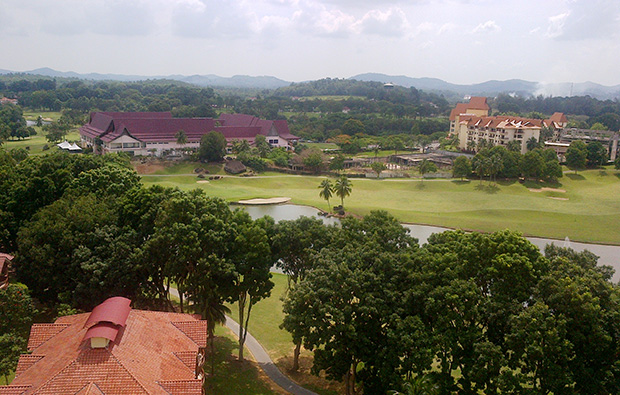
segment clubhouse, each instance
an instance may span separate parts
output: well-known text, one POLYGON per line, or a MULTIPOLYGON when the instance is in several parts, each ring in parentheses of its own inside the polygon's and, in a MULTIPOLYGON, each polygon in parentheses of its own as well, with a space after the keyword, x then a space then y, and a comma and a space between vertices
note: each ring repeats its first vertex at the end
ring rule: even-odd
POLYGON ((100 145, 101 153, 127 152, 133 155, 151 155, 160 156, 166 153, 173 153, 186 149, 195 149, 199 147, 202 136, 211 131, 216 131, 222 133, 229 144, 237 140, 246 140, 250 145, 254 144, 256 136, 263 135, 271 146, 289 149, 299 138, 291 134, 286 120, 263 120, 251 115, 241 114, 221 114, 218 119, 208 118, 174 118, 170 112, 95 112, 90 114, 89 122, 80 128, 80 136, 83 147, 100 145), (186 142, 182 144, 178 144, 178 134, 181 130, 185 132, 186 142))

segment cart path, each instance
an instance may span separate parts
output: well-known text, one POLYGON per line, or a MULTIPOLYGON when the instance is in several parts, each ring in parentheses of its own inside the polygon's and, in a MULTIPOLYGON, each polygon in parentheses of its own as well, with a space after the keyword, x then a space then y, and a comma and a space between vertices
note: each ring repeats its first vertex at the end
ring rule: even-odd
MULTIPOLYGON (((246 338, 245 345, 252 354, 260 367, 263 371, 272 381, 285 390, 294 395, 317 395, 317 394, 302 387, 290 379, 281 372, 271 359, 259 342, 248 332, 246 338)), ((228 316, 226 316, 226 321, 225 325, 238 337, 239 337, 240 328, 237 322, 228 316)), ((170 294, 178 298, 179 297, 178 290, 171 287, 170 290, 170 294)))

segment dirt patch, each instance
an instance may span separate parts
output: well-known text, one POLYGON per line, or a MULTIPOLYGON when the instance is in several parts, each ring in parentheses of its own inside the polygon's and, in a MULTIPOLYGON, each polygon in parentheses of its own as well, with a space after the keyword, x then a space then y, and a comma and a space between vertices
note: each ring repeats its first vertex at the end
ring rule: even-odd
POLYGON ((569 200, 568 198, 558 197, 548 197, 551 199, 564 201, 568 201, 569 200))
POLYGON ((137 162, 132 164, 134 168, 138 174, 153 174, 156 172, 161 171, 165 169, 164 165, 160 163, 148 163, 150 162, 143 163, 137 162))
POLYGON ((546 191, 551 192, 566 193, 566 190, 556 188, 552 188, 544 187, 539 189, 533 188, 528 188, 529 191, 537 193, 544 192, 546 191))

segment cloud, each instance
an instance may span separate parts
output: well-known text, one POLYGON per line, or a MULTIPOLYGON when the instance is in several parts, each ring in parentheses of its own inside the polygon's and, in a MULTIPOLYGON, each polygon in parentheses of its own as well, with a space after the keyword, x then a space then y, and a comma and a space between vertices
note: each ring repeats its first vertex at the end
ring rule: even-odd
POLYGON ((391 8, 386 11, 374 10, 367 12, 359 22, 359 28, 362 33, 384 36, 403 36, 410 27, 404 12, 398 8, 391 8))
POLYGON ((551 17, 548 20, 547 36, 559 40, 571 40, 576 41, 588 39, 610 39, 620 35, 620 3, 616 0, 576 0, 568 3, 569 9, 564 12, 551 17))
POLYGON ((472 32, 475 33, 479 33, 496 32, 501 30, 501 29, 494 20, 490 20, 476 26, 473 30, 472 32))
POLYGON ((202 0, 199 2, 185 2, 174 9, 170 21, 173 33, 184 37, 197 38, 228 38, 235 39, 248 37, 252 32, 251 28, 252 21, 250 17, 240 6, 238 2, 222 0, 202 0))

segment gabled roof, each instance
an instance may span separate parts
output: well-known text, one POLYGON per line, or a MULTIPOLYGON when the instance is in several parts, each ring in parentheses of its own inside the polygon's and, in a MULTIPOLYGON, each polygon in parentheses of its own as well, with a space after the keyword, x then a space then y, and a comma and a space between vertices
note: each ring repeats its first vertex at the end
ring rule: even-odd
POLYGON ((475 97, 471 97, 466 109, 485 110, 489 110, 490 108, 487 103, 487 98, 485 97, 477 97, 473 96, 475 97))
POLYGON ((457 103, 456 107, 451 111, 449 120, 451 121, 455 120, 455 118, 461 114, 462 114, 466 113, 467 109, 467 103, 457 103))
MULTIPOLYGON (((10 386, 0 386, 0 395, 11 394, 91 394, 120 395, 128 394, 197 395, 201 393, 202 381, 195 376, 195 362, 199 346, 206 345, 206 322, 187 314, 146 311, 130 309, 126 320, 115 341, 106 348, 93 349, 83 340, 93 322, 89 313, 61 317, 53 324, 32 326, 29 348, 34 353, 20 357, 16 377, 10 386)), ((107 314, 96 313, 94 318, 121 322, 123 317, 109 315, 109 305, 102 310, 107 314)))
POLYGON ((560 112, 555 112, 549 119, 549 121, 559 123, 566 123, 569 121, 568 120, 565 114, 560 112))
POLYGON ((543 121, 538 119, 531 119, 518 117, 504 116, 481 117, 472 115, 460 116, 460 124, 466 124, 467 126, 471 126, 479 128, 506 128, 513 129, 511 128, 524 129, 541 128, 543 125, 543 121))

